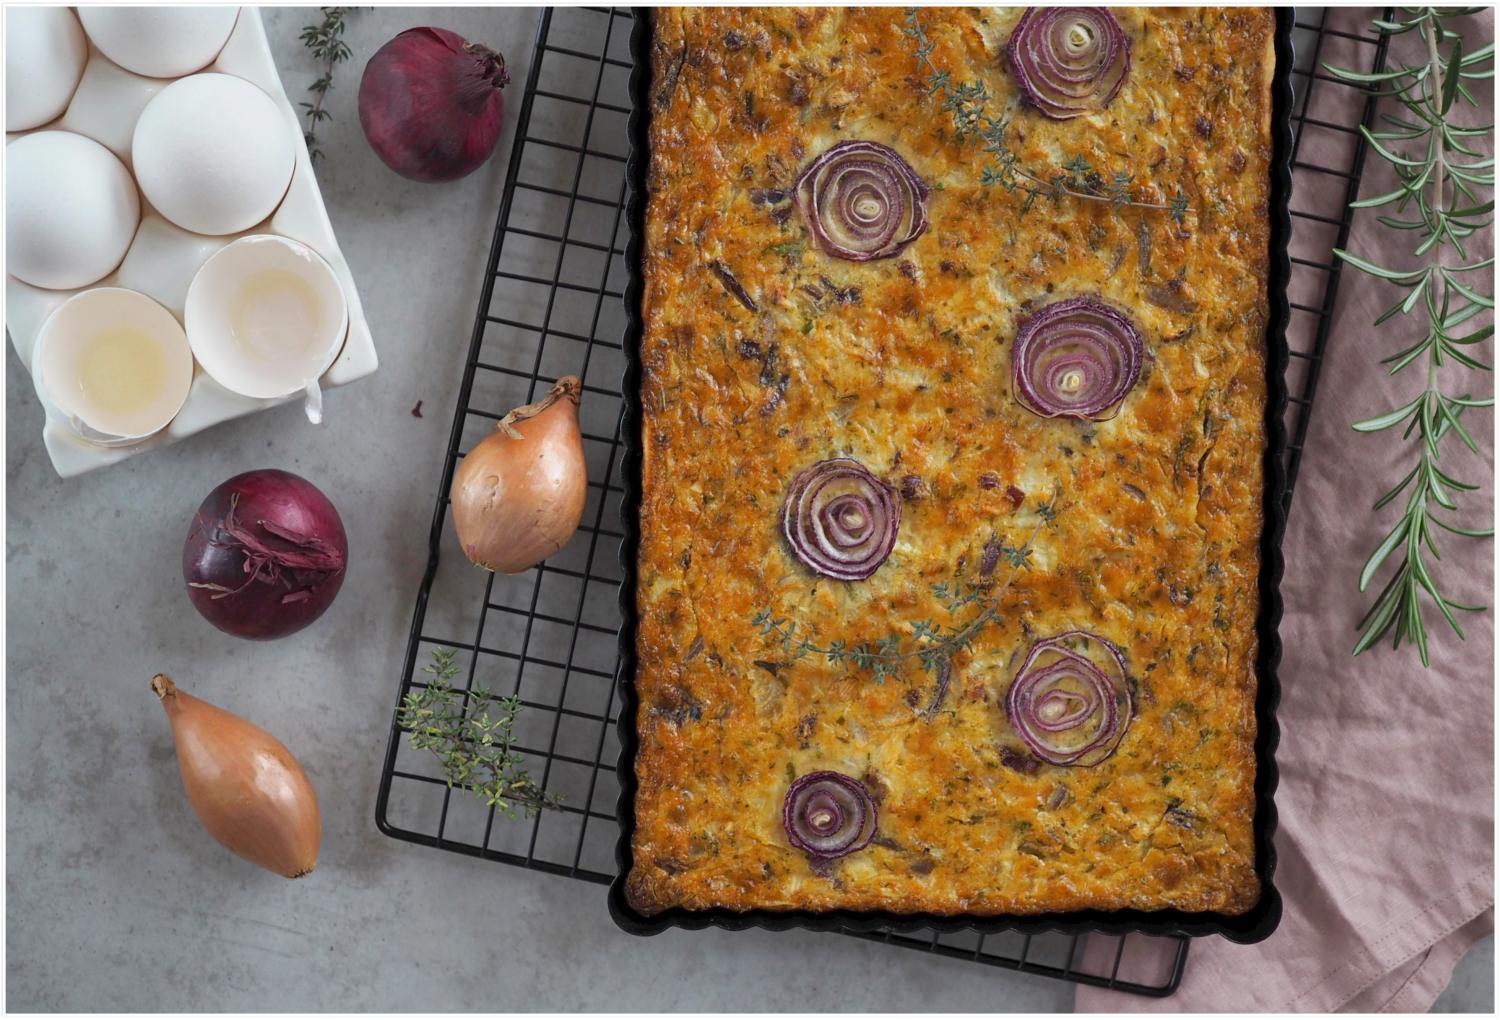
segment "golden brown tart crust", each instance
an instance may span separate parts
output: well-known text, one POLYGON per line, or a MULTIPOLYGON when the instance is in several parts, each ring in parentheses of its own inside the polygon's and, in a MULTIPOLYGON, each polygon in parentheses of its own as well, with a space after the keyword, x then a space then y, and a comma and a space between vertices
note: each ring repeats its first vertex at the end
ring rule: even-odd
POLYGON ((1134 172, 1139 193, 1164 201, 1180 188, 1190 204, 1181 230, 1165 214, 1079 201, 1041 202, 1023 217, 1019 196, 979 184, 979 146, 958 143, 903 35, 901 10, 668 9, 655 13, 642 350, 643 466, 638 575, 636 822, 626 898, 637 909, 847 909, 982 915, 1127 908, 1243 913, 1259 896, 1253 851, 1256 623, 1264 432, 1273 13, 1264 9, 1115 9, 1134 50, 1124 87, 1102 115, 1052 123, 1021 107, 1002 52, 1020 10, 925 10, 935 61, 959 80, 981 79, 1015 122, 1011 139, 1025 166, 1046 170, 1080 154, 1096 167, 1134 172), (1095 768, 1044 767, 1029 776, 1005 766, 1000 746, 1014 741, 1002 705, 1015 669, 1033 640, 1080 627, 1118 643, 1137 687, 1136 715, 1116 755, 1095 768), (973 576, 982 546, 994 536, 1020 545, 1055 489, 1060 513, 1005 597, 1006 615, 955 661, 952 690, 931 720, 913 711, 932 696, 932 678, 915 666, 887 681, 810 656, 788 665, 751 621, 763 608, 796 621, 824 642, 874 640, 943 614, 929 585, 973 576), (1039 419, 1011 396, 1010 345, 1020 317, 1044 303, 1093 294, 1130 314, 1146 342, 1146 368, 1115 419, 1098 423, 1039 419), (894 146, 932 187, 930 229, 897 258, 855 264, 821 254, 801 218, 758 192, 790 190, 801 166, 846 137, 894 146), (791 557, 778 531, 781 500, 793 475, 818 459, 853 456, 884 480, 919 476, 926 494, 906 501, 895 552, 867 582, 818 579, 791 557), (868 848, 817 868, 785 838, 780 808, 791 777, 824 768, 866 779, 879 801, 879 837, 868 848), (714 263, 732 272, 758 310, 731 296, 714 263))

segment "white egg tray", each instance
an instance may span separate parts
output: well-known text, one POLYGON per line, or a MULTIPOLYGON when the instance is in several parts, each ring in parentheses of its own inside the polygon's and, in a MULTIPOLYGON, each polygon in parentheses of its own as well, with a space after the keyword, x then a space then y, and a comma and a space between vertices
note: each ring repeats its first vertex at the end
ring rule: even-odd
MULTIPOLYGON (((342 353, 321 378, 322 389, 332 389, 374 373, 379 361, 353 278, 337 243, 312 168, 299 119, 280 82, 258 9, 242 6, 234 31, 215 62, 201 70, 238 76, 263 89, 284 111, 288 130, 296 134, 296 166, 285 198, 269 219, 238 235, 206 236, 190 233, 168 222, 141 197, 142 218, 137 233, 121 265, 107 277, 79 290, 45 290, 6 276, 6 330, 22 363, 31 371, 31 353, 47 315, 73 295, 100 286, 119 286, 142 292, 164 305, 181 321, 188 287, 196 272, 210 256, 236 238, 250 234, 279 234, 309 245, 331 265, 343 288, 348 303, 349 327, 342 353)), ((165 430, 135 445, 107 448, 82 440, 41 392, 37 392, 46 414, 42 441, 59 476, 72 477, 178 441, 220 423, 293 400, 303 400, 302 394, 278 399, 251 399, 226 390, 195 365, 195 378, 184 407, 165 430)), ((129 73, 110 62, 91 45, 89 60, 76 94, 62 117, 35 130, 64 129, 88 136, 106 146, 131 167, 128 150, 136 119, 148 100, 173 79, 149 79, 129 73)))

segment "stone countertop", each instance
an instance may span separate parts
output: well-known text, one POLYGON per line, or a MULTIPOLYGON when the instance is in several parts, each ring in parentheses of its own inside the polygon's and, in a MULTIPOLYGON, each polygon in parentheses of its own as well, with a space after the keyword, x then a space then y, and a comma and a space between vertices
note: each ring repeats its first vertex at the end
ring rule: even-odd
MULTIPOLYGON (((518 104, 537 16, 536 9, 376 8, 355 13, 346 36, 355 58, 339 68, 319 142, 327 157, 317 170, 329 213, 360 290, 382 362, 376 376, 328 394, 324 427, 309 427, 295 404, 228 423, 166 449, 66 482, 57 479, 40 444, 42 413, 20 362, 7 353, 7 1009, 47 1011, 344 1010, 767 1010, 1052 1011, 1070 1007, 1070 986, 825 934, 676 932, 645 940, 621 934, 606 916, 603 888, 396 842, 376 832, 372 810, 411 610, 424 565, 432 505, 511 139, 486 167, 454 185, 424 186, 395 177, 372 155, 359 130, 354 101, 360 68, 378 46, 404 28, 431 23, 502 49, 510 61, 518 104), (274 465, 313 479, 340 507, 353 549, 349 580, 328 614, 309 630, 275 643, 250 645, 215 631, 189 609, 178 570, 182 537, 195 506, 212 486, 237 472, 274 465), (169 672, 187 690, 265 726, 298 754, 318 788, 325 826, 321 861, 313 876, 289 883, 233 858, 199 828, 181 791, 168 724, 147 685, 155 671, 169 672)), ((295 104, 316 73, 298 38, 307 10, 263 10, 278 68, 295 104)), ((1471 1010, 1493 1001, 1492 942, 1471 955, 1440 1006, 1471 1010)))

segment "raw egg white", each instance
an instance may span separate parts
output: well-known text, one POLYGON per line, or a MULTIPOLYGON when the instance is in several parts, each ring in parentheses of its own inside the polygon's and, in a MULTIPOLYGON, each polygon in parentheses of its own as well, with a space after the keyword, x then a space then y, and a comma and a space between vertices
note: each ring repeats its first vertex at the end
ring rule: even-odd
POLYGON ((71 10, 65 7, 10 7, 5 12, 5 131, 14 132, 39 127, 62 114, 79 83, 87 57, 87 46, 83 31, 71 10))
POLYGON ((136 231, 140 214, 139 196, 126 168, 107 148, 92 140, 67 131, 41 131, 23 136, 7 144, 5 194, 6 255, 8 272, 24 282, 43 288, 68 289, 86 286, 109 274, 122 260, 136 231))
POLYGON ((225 45, 235 25, 239 7, 190 6, 171 7, 80 7, 79 14, 88 36, 104 55, 127 70, 150 77, 178 77, 201 69, 214 60, 225 45))
POLYGON ((136 177, 147 200, 169 220, 188 231, 219 236, 245 230, 267 218, 282 201, 295 164, 294 130, 281 109, 261 89, 237 77, 209 72, 182 79, 164 88, 146 107, 137 122, 131 148, 136 177))
POLYGON ((166 427, 186 402, 193 379, 193 360, 183 329, 170 312, 146 296, 126 289, 105 286, 77 294, 54 311, 40 330, 33 361, 48 398, 82 437, 106 445, 135 442, 166 427))
POLYGON ((212 378, 231 391, 257 398, 277 398, 310 388, 335 361, 343 345, 348 327, 348 305, 337 277, 326 261, 306 245, 277 235, 254 235, 238 239, 208 258, 188 290, 184 318, 188 340, 199 363, 212 378))

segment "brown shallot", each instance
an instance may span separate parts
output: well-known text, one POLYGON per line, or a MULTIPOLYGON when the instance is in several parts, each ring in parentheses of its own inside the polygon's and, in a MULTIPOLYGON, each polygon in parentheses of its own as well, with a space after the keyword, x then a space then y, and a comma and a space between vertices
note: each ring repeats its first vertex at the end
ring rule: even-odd
POLYGON ((575 376, 561 378, 540 401, 514 409, 498 422, 496 430, 471 449, 455 472, 450 493, 454 524, 465 555, 478 566, 502 573, 521 573, 561 549, 580 525, 587 494, 587 471, 578 414, 582 382, 575 376))
POLYGON ((321 822, 316 793, 301 766, 284 745, 263 730, 241 718, 179 690, 170 678, 158 673, 150 686, 162 703, 172 727, 181 775, 187 796, 204 828, 221 844, 246 860, 288 878, 299 878, 311 872, 316 865, 321 839, 321 822))

